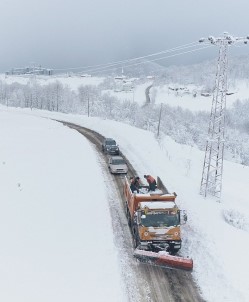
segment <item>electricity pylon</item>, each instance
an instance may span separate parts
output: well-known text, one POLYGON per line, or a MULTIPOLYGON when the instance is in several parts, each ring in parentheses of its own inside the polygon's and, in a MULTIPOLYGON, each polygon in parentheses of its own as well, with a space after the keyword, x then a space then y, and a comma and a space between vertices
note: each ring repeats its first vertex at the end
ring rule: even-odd
POLYGON ((234 37, 224 32, 224 36, 215 38, 211 36, 206 39, 204 38, 200 39, 199 42, 210 42, 211 44, 219 46, 219 54, 216 74, 215 87, 213 94, 212 105, 206 147, 201 184, 200 193, 206 197, 209 194, 215 196, 220 201, 222 186, 223 163, 225 135, 225 114, 226 104, 227 82, 227 51, 229 45, 240 42, 247 44, 249 37, 234 37))

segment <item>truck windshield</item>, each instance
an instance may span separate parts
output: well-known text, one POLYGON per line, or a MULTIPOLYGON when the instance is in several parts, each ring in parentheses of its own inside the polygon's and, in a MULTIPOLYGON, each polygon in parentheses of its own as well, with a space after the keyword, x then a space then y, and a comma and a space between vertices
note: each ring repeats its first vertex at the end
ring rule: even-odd
POLYGON ((172 226, 179 225, 179 218, 178 214, 173 214, 163 213, 159 212, 161 213, 147 213, 147 214, 142 216, 141 219, 141 224, 146 227, 167 227, 172 226))

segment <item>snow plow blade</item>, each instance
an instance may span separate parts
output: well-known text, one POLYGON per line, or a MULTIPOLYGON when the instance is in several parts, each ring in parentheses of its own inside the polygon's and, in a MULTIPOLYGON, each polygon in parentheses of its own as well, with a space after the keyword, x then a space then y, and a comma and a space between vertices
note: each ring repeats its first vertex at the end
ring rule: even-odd
POLYGON ((172 269, 180 269, 190 271, 194 270, 193 269, 193 260, 189 258, 185 258, 177 256, 173 256, 166 253, 158 253, 136 249, 135 250, 133 256, 140 261, 162 267, 164 267, 172 269))

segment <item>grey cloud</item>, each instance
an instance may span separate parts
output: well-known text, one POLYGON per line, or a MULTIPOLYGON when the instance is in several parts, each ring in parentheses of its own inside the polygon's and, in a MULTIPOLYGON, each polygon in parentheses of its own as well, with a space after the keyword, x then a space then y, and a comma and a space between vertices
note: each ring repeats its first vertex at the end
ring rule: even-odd
MULTIPOLYGON (((199 0, 172 1, 164 0, 156 0, 152 1, 144 0, 70 0, 45 0, 41 1, 29 0, 2 0, 0 6, 0 35, 1 39, 0 56, 0 72, 13 67, 24 66, 33 61, 44 66, 54 68, 65 68, 97 64, 139 56, 175 47, 198 40, 201 36, 220 35, 225 30, 237 35, 243 36, 248 34, 248 20, 247 13, 249 5, 246 0, 237 0, 225 1, 211 0, 207 1, 199 0)), ((163 64, 178 63, 187 64, 213 56, 214 52, 205 52, 194 55, 185 55, 176 59, 169 60, 163 64)), ((248 53, 249 49, 236 49, 235 53, 248 53)))

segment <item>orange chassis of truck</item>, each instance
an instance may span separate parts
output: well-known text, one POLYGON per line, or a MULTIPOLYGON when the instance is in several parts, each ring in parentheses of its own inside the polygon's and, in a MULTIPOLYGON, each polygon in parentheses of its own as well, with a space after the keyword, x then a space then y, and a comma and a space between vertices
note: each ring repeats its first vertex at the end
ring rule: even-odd
POLYGON ((125 177, 124 189, 126 216, 127 214, 128 223, 131 228, 132 236, 135 249, 134 253, 134 257, 144 262, 148 262, 153 264, 171 268, 175 268, 189 270, 193 270, 193 263, 192 259, 175 256, 175 254, 181 249, 181 229, 180 231, 181 219, 183 224, 186 222, 186 215, 181 215, 181 211, 175 203, 176 193, 170 194, 159 178, 157 180, 158 188, 153 192, 147 192, 147 186, 141 186, 138 193, 132 192, 130 188, 130 184, 127 178, 125 177))

